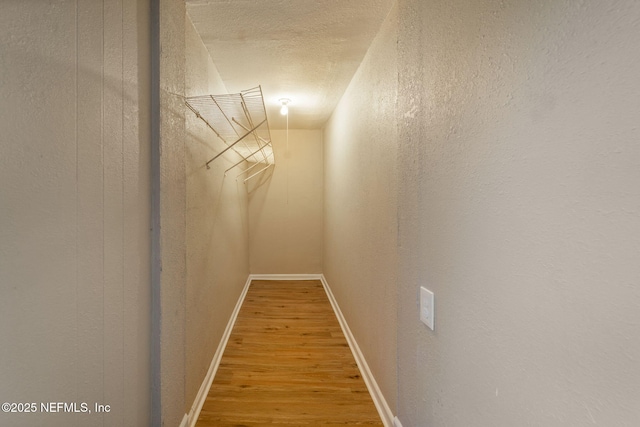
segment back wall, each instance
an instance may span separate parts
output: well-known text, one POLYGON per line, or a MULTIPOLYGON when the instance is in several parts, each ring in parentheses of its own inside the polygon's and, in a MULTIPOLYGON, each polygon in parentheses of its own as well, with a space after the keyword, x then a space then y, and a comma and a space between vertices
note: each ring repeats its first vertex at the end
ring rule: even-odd
POLYGON ((249 193, 249 215, 250 269, 252 274, 281 274, 322 273, 322 214, 323 160, 322 130, 289 130, 287 135, 287 130, 271 130, 276 160, 276 166, 268 170, 263 176, 257 177, 247 182, 247 189, 249 193))

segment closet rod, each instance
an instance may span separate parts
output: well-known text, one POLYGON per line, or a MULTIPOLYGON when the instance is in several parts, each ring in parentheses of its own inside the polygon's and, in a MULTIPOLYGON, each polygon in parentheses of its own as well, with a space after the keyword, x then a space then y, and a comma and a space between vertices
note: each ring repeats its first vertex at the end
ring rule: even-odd
POLYGON ((258 175, 264 171, 272 166, 272 164, 268 164, 268 165, 259 171, 254 174, 250 176, 245 179, 244 179, 243 183, 245 183, 249 180, 258 175))
MULTIPOLYGON (((240 164, 245 161, 248 161, 248 157, 249 158, 254 155, 263 150, 263 148, 271 145, 271 142, 267 142, 267 144, 266 145, 261 147, 247 156, 246 159, 244 156, 242 160, 241 160, 236 163, 232 166, 225 170, 225 175, 227 174, 226 173, 240 164)), ((266 157, 271 157, 271 153, 270 155, 266 157)), ((257 164, 259 163, 254 163, 257 164)))
POLYGON ((246 137, 251 134, 267 121, 267 119, 265 119, 248 132, 243 135, 237 140, 211 159, 206 163, 207 168, 209 168, 209 164, 216 159, 226 152, 238 143, 240 142, 246 137))
MULTIPOLYGON (((263 156, 263 160, 267 161, 267 156, 264 151, 263 148, 270 144, 263 138, 259 136, 256 132, 252 132, 253 134, 260 151, 263 156), (266 144, 263 146, 260 145, 260 141, 266 144)), ((233 122, 234 122, 241 127, 246 131, 250 131, 250 129, 245 126, 234 118, 232 118, 233 122)), ((253 124, 251 120, 247 113, 247 119, 250 121, 250 125, 254 125, 253 124)))
MULTIPOLYGON (((246 169, 238 174, 238 176, 242 175, 248 172, 252 169, 258 165, 263 164, 265 163, 254 163, 254 164, 250 166, 246 169)), ((272 163, 268 163, 268 159, 273 156, 273 153, 272 153, 268 155, 266 160, 268 165, 272 165, 272 163)), ((251 177, 247 178, 250 179, 251 177)))

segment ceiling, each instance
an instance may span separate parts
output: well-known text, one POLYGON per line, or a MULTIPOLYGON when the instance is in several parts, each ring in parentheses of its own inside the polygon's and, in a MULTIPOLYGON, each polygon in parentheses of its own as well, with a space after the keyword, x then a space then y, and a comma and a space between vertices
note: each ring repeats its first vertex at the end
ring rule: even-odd
POLYGON ((211 56, 229 93, 235 93, 261 84, 270 125, 274 129, 286 127, 286 118, 279 114, 280 98, 289 98, 289 128, 319 129, 329 117, 353 76, 395 0, 187 0, 187 11, 211 56))

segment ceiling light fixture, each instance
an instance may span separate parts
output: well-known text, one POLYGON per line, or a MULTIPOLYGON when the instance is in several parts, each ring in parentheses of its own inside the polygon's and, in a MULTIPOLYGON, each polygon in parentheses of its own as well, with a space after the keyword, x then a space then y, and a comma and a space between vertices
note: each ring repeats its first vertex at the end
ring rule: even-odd
POLYGON ((282 105, 280 111, 281 115, 288 115, 288 105, 291 101, 290 99, 286 98, 282 98, 278 100, 281 104, 282 105))

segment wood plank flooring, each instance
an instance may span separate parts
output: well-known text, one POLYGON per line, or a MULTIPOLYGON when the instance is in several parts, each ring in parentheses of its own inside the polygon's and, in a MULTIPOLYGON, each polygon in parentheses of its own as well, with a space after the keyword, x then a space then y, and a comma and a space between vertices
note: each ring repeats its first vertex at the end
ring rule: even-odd
POLYGON ((221 427, 300 426, 383 426, 320 281, 254 281, 251 284, 197 423, 197 427, 217 426, 221 427))

